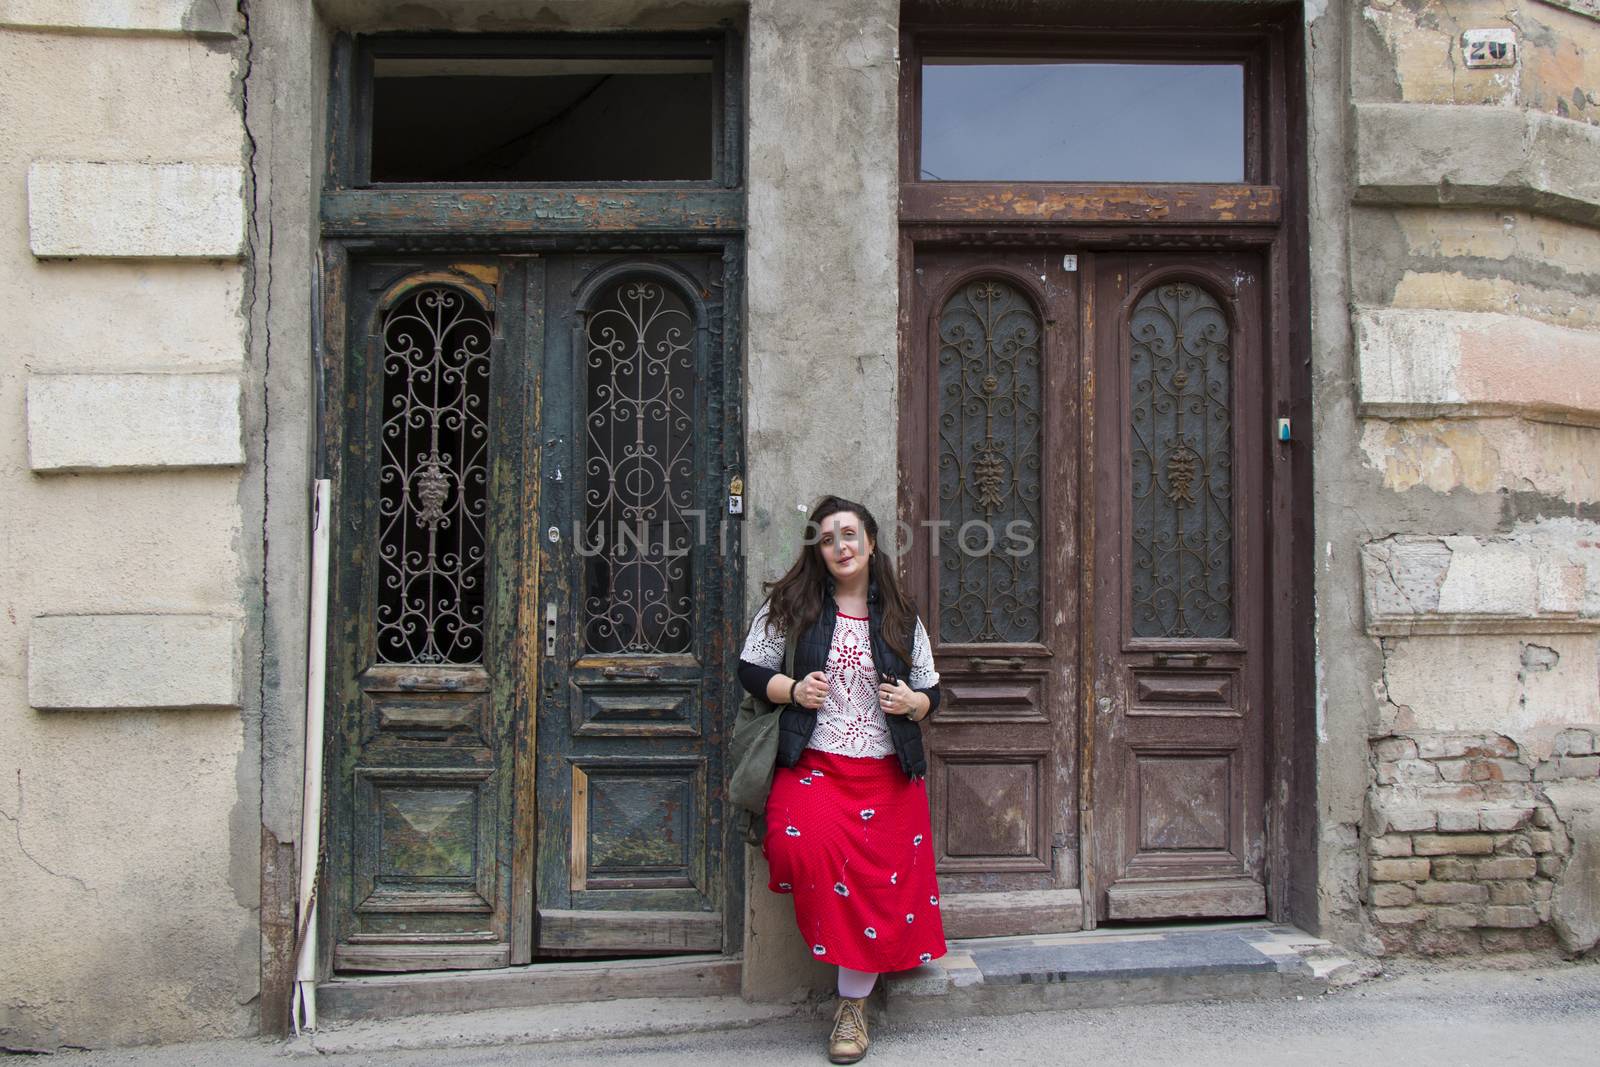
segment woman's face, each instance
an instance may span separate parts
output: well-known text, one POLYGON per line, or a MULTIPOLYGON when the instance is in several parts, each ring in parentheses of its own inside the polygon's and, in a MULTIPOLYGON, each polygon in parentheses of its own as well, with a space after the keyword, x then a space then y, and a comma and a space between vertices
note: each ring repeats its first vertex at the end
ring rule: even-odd
POLYGON ((865 573, 873 546, 859 516, 852 512, 837 512, 821 519, 818 546, 825 564, 836 580, 843 581, 865 573))

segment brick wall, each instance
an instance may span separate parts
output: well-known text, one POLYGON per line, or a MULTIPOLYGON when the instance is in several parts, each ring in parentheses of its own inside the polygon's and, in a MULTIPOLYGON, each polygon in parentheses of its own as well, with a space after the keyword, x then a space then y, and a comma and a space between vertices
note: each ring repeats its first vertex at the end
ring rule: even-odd
POLYGON ((1545 793, 1544 783, 1568 780, 1594 782, 1600 775, 1596 728, 1569 728, 1555 735, 1550 753, 1542 759, 1504 735, 1437 733, 1385 736, 1372 744, 1376 789, 1364 836, 1366 854, 1364 895, 1373 921, 1374 948, 1380 952, 1446 955, 1556 948, 1564 943, 1552 921, 1553 900, 1572 851, 1572 837, 1545 793))

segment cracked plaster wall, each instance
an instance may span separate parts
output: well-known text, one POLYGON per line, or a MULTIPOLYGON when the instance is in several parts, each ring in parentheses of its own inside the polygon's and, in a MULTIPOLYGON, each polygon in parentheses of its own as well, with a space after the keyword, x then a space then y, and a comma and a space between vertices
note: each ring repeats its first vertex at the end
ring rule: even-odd
MULTIPOLYGON (((1552 799, 1558 786, 1574 811, 1600 790, 1592 739, 1600 708, 1600 402, 1585 390, 1600 372, 1600 322, 1593 311, 1600 288, 1600 189, 1590 179, 1600 158, 1600 19, 1592 3, 1371 0, 1350 6, 1350 80, 1357 147, 1348 247, 1356 433, 1339 488, 1319 495, 1326 558, 1359 556, 1363 602, 1342 619, 1328 655, 1329 697, 1360 707, 1370 743, 1357 915, 1344 897, 1346 925, 1375 950, 1443 954, 1557 946, 1575 953, 1595 944, 1570 917, 1600 900, 1593 860, 1594 844, 1552 799), (1471 70, 1461 61, 1460 34, 1477 28, 1512 28, 1521 52, 1514 68, 1471 70), (1426 130, 1409 148, 1405 173, 1364 159, 1361 138, 1382 136, 1386 127, 1426 130), (1491 131, 1539 131, 1524 138, 1491 131)), ((1318 464, 1342 463, 1319 441, 1318 464)))

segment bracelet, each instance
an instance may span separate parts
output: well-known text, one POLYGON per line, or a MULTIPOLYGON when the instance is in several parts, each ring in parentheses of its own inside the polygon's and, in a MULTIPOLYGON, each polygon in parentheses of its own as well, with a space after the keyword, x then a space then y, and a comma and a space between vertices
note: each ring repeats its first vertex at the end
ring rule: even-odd
POLYGON ((792 705, 795 703, 795 692, 799 682, 799 679, 793 679, 791 685, 791 690, 788 703, 792 705))

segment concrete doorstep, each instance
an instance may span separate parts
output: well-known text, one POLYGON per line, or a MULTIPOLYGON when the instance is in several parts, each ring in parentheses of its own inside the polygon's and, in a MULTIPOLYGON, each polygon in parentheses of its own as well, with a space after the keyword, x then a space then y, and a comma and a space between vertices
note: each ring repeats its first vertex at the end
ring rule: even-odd
POLYGON ((749 1003, 734 995, 703 997, 645 998, 532 1005, 524 1007, 335 1022, 289 1040, 285 1051, 296 1056, 552 1043, 617 1038, 659 1036, 744 1029, 811 1010, 809 1003, 749 1003))
POLYGON ((914 1022, 969 1016, 1208 999, 1234 999, 1313 995, 1364 976, 1371 968, 1341 955, 1331 943, 1289 926, 1248 923, 1134 928, 1103 927, 1094 931, 1050 935, 951 941, 947 955, 918 969, 891 975, 886 982, 886 1005, 890 1018, 914 1022))
MULTIPOLYGON (((1313 995, 1364 976, 1373 968, 1340 955, 1332 944, 1291 927, 1245 923, 1127 929, 1105 928, 1083 933, 951 941, 947 955, 919 968, 889 976, 880 988, 887 1019, 898 1024, 989 1015, 1209 999, 1252 999, 1313 995)), ((818 1013, 832 1002, 815 998, 791 1003, 753 1003, 727 994, 531 1004, 475 1011, 326 1020, 318 1031, 290 1040, 286 1050, 294 1056, 583 1041, 612 1038, 660 1036, 752 1028, 777 1019, 818 1013)))

